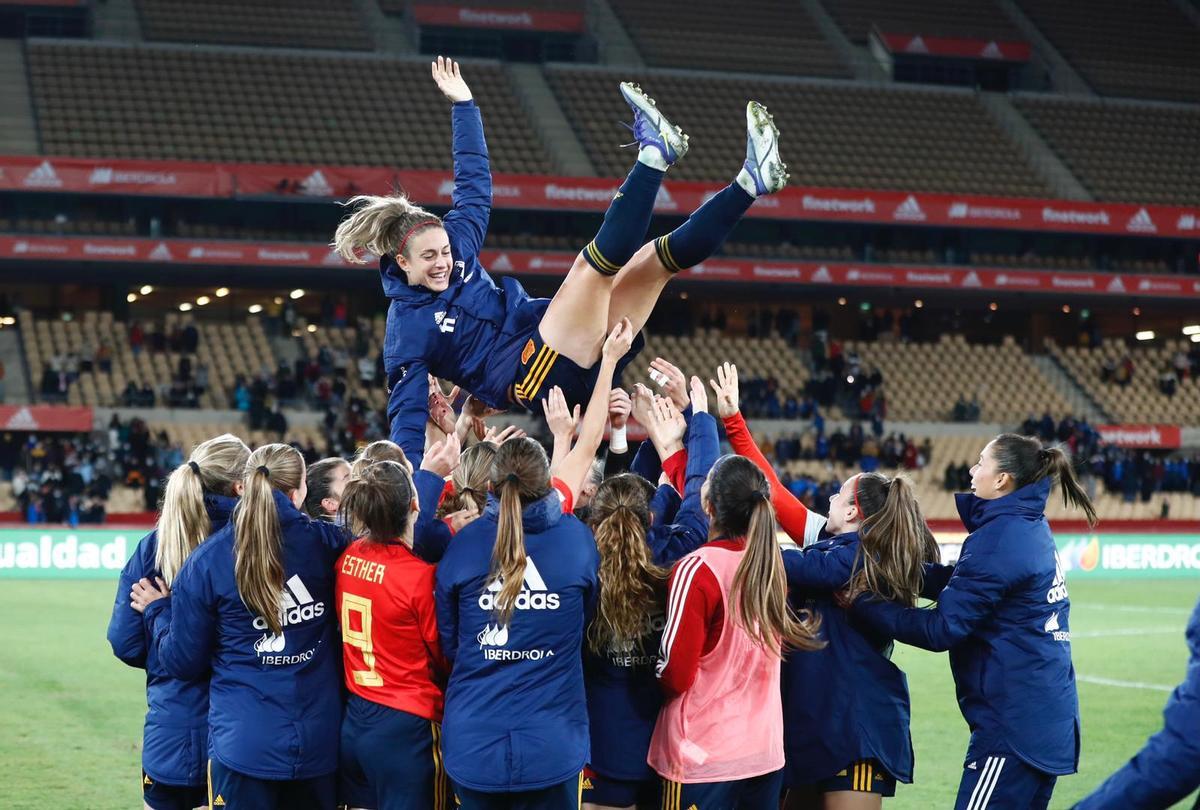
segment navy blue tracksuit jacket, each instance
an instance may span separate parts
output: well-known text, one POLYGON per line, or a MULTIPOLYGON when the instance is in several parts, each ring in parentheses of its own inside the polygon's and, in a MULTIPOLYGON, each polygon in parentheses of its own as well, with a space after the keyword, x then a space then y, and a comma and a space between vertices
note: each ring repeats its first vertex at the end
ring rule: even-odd
POLYGON ((591 531, 573 515, 564 515, 558 493, 554 491, 524 507, 523 522, 527 562, 521 591, 508 624, 499 624, 494 614, 494 597, 501 585, 490 574, 498 521, 498 501, 490 496, 482 516, 458 532, 436 570, 436 593, 438 628, 443 652, 452 663, 443 722, 443 756, 446 770, 455 783, 480 792, 503 793, 539 790, 577 778, 588 757, 588 728, 581 649, 598 591, 599 557, 591 531))
POLYGON ((492 197, 492 179, 480 112, 473 100, 454 104, 452 113, 454 177, 453 208, 443 219, 454 262, 448 289, 440 293, 408 284, 407 277, 390 256, 380 257, 382 288, 390 300, 383 354, 390 390, 388 413, 392 440, 401 446, 416 470, 423 457, 428 406, 427 373, 453 381, 489 405, 503 410, 509 407, 508 389, 514 381, 523 345, 533 333, 549 303, 548 299, 531 299, 517 280, 504 277, 498 286, 478 260, 488 226, 492 197))
POLYGON ((794 786, 811 784, 832 777, 858 760, 875 758, 896 781, 912 782, 914 756, 910 734, 910 706, 906 675, 890 660, 893 640, 835 605, 832 594, 848 585, 860 544, 857 531, 822 539, 802 550, 782 551, 789 588, 789 599, 794 608, 806 608, 821 618, 820 636, 828 645, 816 651, 790 651, 785 658, 781 678, 783 697, 787 785, 794 786))
POLYGON ((234 535, 232 523, 216 533, 191 554, 176 577, 170 598, 152 602, 145 612, 158 662, 166 672, 180 679, 194 679, 211 670, 209 722, 211 756, 233 771, 260 779, 281 781, 308 779, 333 773, 337 768, 342 705, 342 664, 334 592, 334 564, 349 540, 343 527, 310 518, 296 509, 280 491, 273 492, 283 535, 284 591, 282 602, 282 634, 271 634, 264 620, 248 611, 238 591, 234 574, 234 535))
POLYGON ((1200 602, 1198 602, 1188 622, 1186 637, 1190 654, 1185 677, 1169 698, 1163 712, 1163 729, 1149 738, 1141 750, 1125 765, 1075 806, 1079 810, 1151 810, 1168 807, 1183 799, 1200 785, 1200 602))
MULTIPOLYGON (((610 649, 599 655, 588 648, 585 655, 585 675, 591 746, 590 768, 611 779, 638 781, 657 777, 646 761, 652 735, 663 700, 662 688, 656 677, 659 644, 665 621, 665 611, 649 618, 644 634, 623 649, 610 649)), ((684 500, 671 522, 652 525, 646 534, 654 564, 667 568, 708 541, 708 519, 700 504, 700 492, 706 476, 719 456, 719 444, 715 419, 707 412, 692 416, 687 437, 688 458, 684 500)))
MULTIPOLYGON (((148 622, 129 605, 132 585, 144 577, 152 580, 162 575, 156 564, 158 538, 155 530, 141 540, 121 573, 107 636, 115 656, 128 665, 146 670, 148 708, 144 726, 142 768, 156 783, 174 786, 197 786, 205 784, 208 748, 209 674, 206 667, 193 678, 174 678, 160 662, 148 622)), ((229 521, 238 499, 206 494, 203 501, 214 533, 224 528, 229 521)))
POLYGON ((935 609, 909 608, 863 596, 855 602, 852 611, 880 631, 900 641, 934 651, 948 650, 960 708, 972 732, 966 763, 997 752, 1010 752, 1034 769, 1055 776, 1077 771, 1080 743, 1079 712, 1070 644, 1068 592, 1044 510, 1051 484, 1047 478, 998 499, 986 500, 966 493, 956 496, 958 510, 969 535, 935 609))

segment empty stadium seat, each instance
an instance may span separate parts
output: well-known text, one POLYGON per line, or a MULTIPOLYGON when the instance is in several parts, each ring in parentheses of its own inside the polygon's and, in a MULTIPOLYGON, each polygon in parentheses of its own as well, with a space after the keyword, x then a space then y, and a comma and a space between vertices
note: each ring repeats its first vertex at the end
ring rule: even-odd
POLYGON ((341 50, 372 50, 374 44, 353 0, 289 0, 285 7, 273 0, 135 0, 143 34, 147 40, 235 45, 258 45, 341 50))
MULTIPOLYGON (((781 130, 781 148, 795 185, 873 188, 1048 197, 1052 195, 970 92, 944 90, 876 87, 847 83, 787 82, 747 78, 713 78, 650 72, 636 77, 692 139, 689 154, 671 170, 671 177, 679 180, 731 181, 745 154, 745 105, 751 98, 767 104, 781 130)), ((549 65, 546 75, 600 174, 617 177, 626 174, 635 156, 618 148, 629 136, 618 124, 629 115, 616 88, 630 74, 549 65)))
POLYGON ((921 0, 917 2, 895 2, 891 0, 821 0, 823 5, 848 37, 854 42, 865 43, 873 26, 887 33, 994 40, 1020 41, 1025 39, 1023 35, 992 0, 975 0, 969 3, 958 0, 921 0))
POLYGON ((1183 205, 1200 203, 1200 108, 1114 101, 1053 98, 1031 94, 1019 94, 1013 98, 1018 109, 1040 132, 1076 175, 1099 199, 1183 205))
MULTIPOLYGON (((45 153, 97 157, 334 164, 449 169, 451 158, 449 106, 430 78, 428 61, 373 57, 234 51, 203 48, 184 50, 171 46, 118 46, 96 43, 30 42, 27 49, 31 85, 45 153)), ((466 69, 485 119, 493 171, 543 173, 554 171, 503 69, 499 64, 473 63, 466 69)))

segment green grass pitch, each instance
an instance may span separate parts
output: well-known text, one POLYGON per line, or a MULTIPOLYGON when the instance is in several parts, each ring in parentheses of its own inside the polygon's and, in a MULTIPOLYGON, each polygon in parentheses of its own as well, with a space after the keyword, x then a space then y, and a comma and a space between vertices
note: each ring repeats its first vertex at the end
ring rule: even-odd
MULTIPOLYGON (((140 745, 144 698, 142 674, 113 659, 104 637, 116 583, 6 580, 0 583, 0 719, 0 805, 9 808, 132 808, 140 806, 140 745)), ((1071 582, 1073 644, 1083 719, 1083 750, 1080 774, 1059 780, 1052 807, 1066 808, 1119 766, 1162 724, 1160 713, 1169 691, 1183 676, 1187 653, 1182 631, 1200 590, 1199 581, 1175 579, 1071 582), (1103 681, 1142 684, 1138 688, 1103 681)), ((912 693, 913 734, 916 751, 916 785, 900 787, 897 797, 884 803, 891 810, 942 808, 952 806, 968 734, 956 705, 946 657, 898 646, 895 660, 907 671, 912 693)))

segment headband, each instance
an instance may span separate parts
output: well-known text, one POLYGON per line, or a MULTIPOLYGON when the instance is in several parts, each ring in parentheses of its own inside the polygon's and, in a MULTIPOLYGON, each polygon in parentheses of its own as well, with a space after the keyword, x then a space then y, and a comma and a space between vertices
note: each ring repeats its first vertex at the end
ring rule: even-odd
POLYGON ((402 238, 396 250, 397 256, 403 253, 404 247, 411 236, 418 230, 426 226, 433 225, 442 225, 441 221, 436 219, 427 219, 418 222, 409 229, 402 238))

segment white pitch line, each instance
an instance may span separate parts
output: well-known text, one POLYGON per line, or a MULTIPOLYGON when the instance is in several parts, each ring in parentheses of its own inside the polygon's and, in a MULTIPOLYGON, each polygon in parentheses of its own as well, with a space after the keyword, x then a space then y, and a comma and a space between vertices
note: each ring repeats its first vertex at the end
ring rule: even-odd
POLYGON ((1191 615, 1193 609, 1172 607, 1113 604, 1086 602, 1073 602, 1072 609, 1087 609, 1094 608, 1109 611, 1149 613, 1165 613, 1181 615, 1191 615))
POLYGON ((1184 627, 1177 628, 1121 628, 1093 631, 1071 631, 1071 639, 1086 638, 1099 638, 1121 636, 1166 635, 1182 635, 1186 632, 1184 627))
POLYGON ((1077 681, 1099 685, 1167 692, 1173 692, 1176 687, 1135 681, 1127 681, 1094 676, 1076 674, 1077 681))

